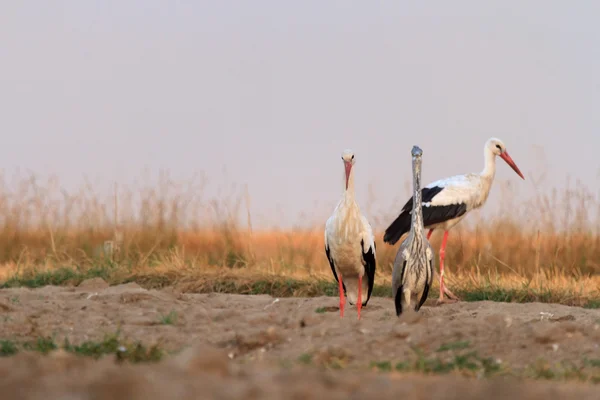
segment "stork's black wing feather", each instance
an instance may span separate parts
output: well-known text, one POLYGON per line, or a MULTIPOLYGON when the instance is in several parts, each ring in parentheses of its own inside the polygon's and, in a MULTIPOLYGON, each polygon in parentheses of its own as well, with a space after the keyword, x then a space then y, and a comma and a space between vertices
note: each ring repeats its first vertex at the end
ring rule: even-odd
MULTIPOLYGON (((336 281, 336 282, 340 283, 339 282, 336 271, 335 272, 334 261, 331 256, 329 247, 326 244, 325 246, 325 250, 331 269, 333 274, 336 281)), ((346 288, 344 283, 342 281, 343 291, 344 289, 344 294, 346 294, 346 288)))
POLYGON ((425 282, 424 290, 421 298, 417 306, 415 307, 415 311, 417 311, 417 313, 426 300, 428 296, 429 288, 429 283, 427 282, 425 282))
POLYGON ((363 249, 363 260, 365 264, 365 271, 368 278, 368 288, 367 297, 362 305, 366 306, 369 300, 373 290, 375 273, 376 267, 376 260, 374 250, 375 244, 372 249, 370 245, 366 253, 364 251, 364 240, 361 240, 361 249, 363 249))
MULTIPOLYGON (((467 210, 467 206, 463 203, 456 204, 422 207, 424 227, 425 227, 443 222, 455 218, 459 217, 465 214, 467 210)), ((411 212, 413 208, 413 197, 411 197, 404 206, 400 214, 390 225, 386 230, 384 236, 384 242, 393 245, 401 238, 403 234, 410 231, 411 217, 411 212)), ((445 188, 437 186, 434 187, 422 189, 422 203, 430 203, 436 195, 445 188)))
MULTIPOLYGON (((394 245, 399 240, 402 235, 410 230, 411 216, 410 212, 413 210, 413 196, 411 196, 409 200, 404 205, 399 215, 390 225, 386 230, 384 236, 384 242, 394 245)), ((439 193, 443 190, 443 187, 437 186, 429 188, 426 187, 421 190, 422 196, 422 202, 429 202, 439 193)), ((424 214, 425 210, 423 210, 424 214)), ((425 221, 425 214, 424 219, 425 221)))
MULTIPOLYGON (((402 312, 402 307, 403 285, 401 284, 397 290, 394 300, 395 304, 396 314, 399 317, 402 312)), ((401 271, 401 275, 400 282, 403 282, 403 278, 404 272, 407 262, 405 259, 401 271)))
POLYGON ((430 260, 429 265, 429 267, 426 274, 426 279, 423 293, 418 305, 415 309, 415 311, 419 311, 419 310, 426 300, 428 296, 429 288, 430 290, 429 280, 433 273, 433 262, 434 261, 430 260))
POLYGON ((395 300, 394 298, 396 314, 399 317, 402 312, 402 307, 403 285, 400 285, 396 293, 395 300))

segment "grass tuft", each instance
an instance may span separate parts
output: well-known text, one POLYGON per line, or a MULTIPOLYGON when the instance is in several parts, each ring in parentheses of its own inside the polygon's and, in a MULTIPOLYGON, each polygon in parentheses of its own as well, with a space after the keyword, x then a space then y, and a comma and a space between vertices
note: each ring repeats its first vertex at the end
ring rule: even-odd
POLYGON ((581 363, 565 362, 550 363, 542 359, 528 365, 524 368, 515 369, 503 364, 491 357, 481 357, 474 351, 464 351, 468 346, 468 342, 454 342, 440 347, 434 355, 427 355, 420 349, 413 346, 414 357, 394 363, 388 360, 382 361, 374 361, 370 363, 370 368, 383 372, 390 372, 395 371, 404 373, 440 374, 459 373, 466 376, 479 378, 497 376, 510 376, 543 380, 576 381, 600 383, 600 360, 594 359, 584 359, 581 363), (456 354, 450 356, 438 354, 450 350, 456 350, 456 354))
POLYGON ((161 315, 160 319, 160 323, 164 325, 172 325, 176 324, 178 316, 178 315, 175 311, 171 311, 169 314, 165 315, 161 315))
POLYGON ((61 349, 67 352, 96 359, 106 355, 114 355, 117 362, 130 362, 135 363, 160 361, 163 357, 165 353, 156 345, 149 348, 138 342, 132 343, 126 342, 119 340, 118 334, 108 335, 101 341, 87 341, 76 345, 72 344, 65 338, 63 345, 58 345, 53 337, 40 337, 33 341, 22 343, 6 340, 0 341, 0 356, 11 356, 23 350, 28 351, 38 352, 45 355, 56 350, 61 349))
MULTIPOLYGON (((498 373, 501 371, 500 365, 491 358, 485 358, 478 356, 476 352, 471 352, 463 354, 458 354, 448 359, 437 356, 426 357, 422 352, 417 351, 417 358, 410 361, 400 361, 395 364, 394 369, 399 372, 416 372, 426 374, 447 374, 453 372, 459 372, 464 375, 478 377, 488 377, 498 373)), ((384 361, 382 362, 372 362, 370 366, 375 367, 380 371, 385 372, 392 371, 392 361, 384 361)))
POLYGON ((456 342, 449 343, 445 344, 443 344, 435 351, 440 352, 442 352, 452 350, 458 350, 467 348, 471 345, 469 341, 458 341, 456 342))
MULTIPOLYGON (((184 292, 199 293, 213 293, 248 294, 252 295, 265 294, 275 297, 293 297, 338 296, 338 289, 335 281, 331 275, 295 276, 268 274, 250 269, 243 269, 234 272, 217 268, 207 269, 186 268, 176 269, 167 266, 133 269, 112 264, 90 268, 76 266, 45 270, 24 268, 0 285, 0 289, 15 287, 37 288, 48 284, 63 285, 77 285, 87 279, 100 277, 112 285, 130 282, 135 282, 148 289, 153 289, 176 285, 184 292)), ((525 303, 526 302, 541 302, 554 303, 591 308, 600 308, 600 302, 600 277, 575 280, 558 279, 546 289, 524 287, 518 278, 510 276, 498 276, 493 286, 486 280, 471 280, 467 277, 455 278, 453 290, 464 301, 479 301, 483 300, 525 303), (585 291, 581 291, 580 285, 585 285, 585 291)), ((374 297, 391 297, 390 278, 378 276, 372 292, 374 297)), ((438 284, 434 282, 429 298, 434 299, 438 284)), ((325 312, 330 310, 324 309, 315 312, 325 312)))
POLYGON ((307 365, 312 363, 313 359, 313 355, 308 353, 303 353, 303 354, 299 356, 298 361, 303 364, 305 364, 307 365))
POLYGON ((32 342, 25 343, 22 347, 26 350, 39 352, 43 354, 46 354, 58 348, 53 339, 48 337, 39 337, 36 341, 32 342))
POLYGON ((383 361, 381 362, 372 362, 370 366, 371 366, 372 369, 375 369, 382 372, 391 372, 392 370, 392 365, 390 361, 383 361))
POLYGON ((4 357, 5 356, 10 356, 16 354, 18 351, 17 346, 13 342, 6 340, 0 340, 0 356, 4 357))

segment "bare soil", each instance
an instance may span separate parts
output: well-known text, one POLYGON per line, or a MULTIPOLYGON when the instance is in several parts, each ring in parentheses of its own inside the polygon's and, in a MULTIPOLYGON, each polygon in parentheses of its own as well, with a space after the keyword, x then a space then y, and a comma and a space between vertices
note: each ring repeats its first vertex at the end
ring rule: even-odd
POLYGON ((518 399, 598 398, 600 386, 573 382, 563 383, 517 379, 509 375, 522 376, 540 357, 551 363, 581 363, 583 359, 600 359, 600 311, 552 304, 533 303, 521 304, 485 302, 462 302, 438 306, 428 301, 419 313, 408 313, 401 318, 395 317, 392 299, 374 297, 363 310, 361 320, 356 320, 356 309, 347 304, 344 319, 339 318, 338 298, 330 297, 276 299, 269 296, 179 293, 176 289, 146 290, 134 283, 109 287, 102 279, 84 281, 79 287, 20 288, 0 290, 0 339, 22 342, 52 335, 59 344, 66 338, 73 344, 101 339, 120 330, 120 337, 130 341, 140 341, 148 346, 158 343, 162 349, 176 353, 159 362, 141 365, 118 364, 109 356, 96 360, 56 351, 47 356, 25 352, 0 359, 0 391, 3 399, 165 399, 169 398, 332 399, 354 397, 364 399, 482 399, 511 398, 518 399), (436 375, 374 371, 371 362, 391 361, 391 365, 415 358, 415 347, 430 357, 451 357, 459 351, 476 351, 479 356, 492 358, 500 366, 519 373, 486 379, 466 378, 458 374, 436 375), (451 349, 458 342, 469 349, 451 349), (445 346, 450 350, 437 351, 445 346))

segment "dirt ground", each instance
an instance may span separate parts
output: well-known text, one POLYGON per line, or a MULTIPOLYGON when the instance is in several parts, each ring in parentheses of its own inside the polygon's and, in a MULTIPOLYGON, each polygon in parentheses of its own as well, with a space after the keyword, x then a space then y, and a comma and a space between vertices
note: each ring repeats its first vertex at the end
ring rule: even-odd
POLYGON ((392 299, 373 298, 363 310, 361 321, 356 320, 356 310, 347 304, 345 316, 340 320, 336 297, 276 299, 266 295, 257 296, 179 293, 176 289, 146 290, 133 283, 110 287, 102 280, 90 280, 75 288, 49 287, 34 290, 21 288, 0 290, 0 339, 20 341, 35 340, 41 336, 53 336, 58 344, 66 338, 72 343, 101 339, 120 330, 122 339, 139 340, 148 346, 159 343, 162 349, 178 352, 157 364, 117 365, 109 355, 97 361, 57 351, 48 356, 24 352, 15 356, 0 358, 0 391, 3 399, 190 399, 194 398, 299 399, 337 398, 386 399, 476 399, 517 398, 521 399, 598 398, 600 387, 592 384, 547 382, 503 377, 485 379, 465 378, 456 374, 429 376, 407 373, 374 371, 371 362, 390 361, 392 365, 415 358, 414 345, 427 356, 450 357, 459 350, 435 351, 460 342, 482 357, 490 357, 500 366, 522 371, 541 358, 551 362, 581 363, 583 359, 600 359, 600 311, 540 303, 519 304, 484 302, 450 304, 439 306, 428 302, 418 314, 410 313, 399 319, 395 317, 392 299), (166 323, 164 315, 173 317, 166 323))

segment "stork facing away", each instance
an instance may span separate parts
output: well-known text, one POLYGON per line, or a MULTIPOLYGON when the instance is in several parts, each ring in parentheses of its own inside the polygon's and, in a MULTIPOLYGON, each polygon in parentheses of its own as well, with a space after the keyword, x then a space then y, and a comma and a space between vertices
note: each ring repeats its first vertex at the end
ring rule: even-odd
POLYGON ((339 285, 340 305, 340 318, 344 315, 345 295, 351 305, 357 304, 358 319, 360 319, 361 308, 367 305, 372 292, 376 267, 375 244, 372 229, 366 218, 362 215, 354 196, 354 172, 353 167, 356 160, 351 150, 345 150, 342 155, 345 172, 345 190, 331 217, 326 221, 325 236, 325 251, 335 278, 339 285), (363 301, 363 294, 366 290, 366 299, 363 301))
MULTIPOLYGON (((500 139, 491 138, 485 143, 484 151, 485 168, 478 174, 458 175, 433 182, 422 189, 422 199, 424 227, 429 229, 427 240, 431 237, 433 230, 438 229, 445 230, 439 254, 440 262, 440 295, 438 302, 445 302, 444 293, 453 301, 459 300, 444 284, 444 263, 446 243, 448 238, 448 231, 465 217, 467 213, 482 206, 486 202, 494 179, 496 166, 496 156, 500 156, 521 178, 526 179, 508 153, 505 145, 500 139)), ((399 215, 386 230, 384 236, 384 242, 394 245, 410 229, 411 215, 413 207, 413 198, 406 202, 399 215)))
POLYGON ((413 190, 413 208, 409 235, 399 248, 394 262, 392 278, 392 296, 395 302, 396 313, 399 317, 405 306, 409 307, 413 298, 415 305, 414 310, 418 311, 427 298, 433 279, 433 264, 434 252, 425 234, 425 229, 423 225, 423 220, 420 183, 421 177, 422 150, 417 146, 413 146, 412 152, 413 190))

